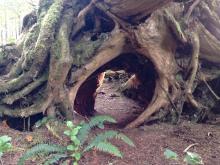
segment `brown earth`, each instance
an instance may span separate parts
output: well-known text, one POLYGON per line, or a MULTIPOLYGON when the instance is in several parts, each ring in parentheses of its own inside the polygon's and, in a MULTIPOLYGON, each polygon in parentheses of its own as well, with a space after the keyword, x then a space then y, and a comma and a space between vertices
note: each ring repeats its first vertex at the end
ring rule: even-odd
MULTIPOLYGON (((133 140, 133 141, 137 147, 132 148, 118 141, 113 141, 121 150, 124 156, 122 160, 109 155, 94 151, 86 154, 80 162, 81 165, 180 165, 184 164, 183 159, 184 154, 183 152, 185 148, 192 144, 197 143, 199 144, 189 149, 190 151, 198 153, 202 158, 205 165, 220 165, 220 125, 197 124, 183 120, 177 125, 172 125, 164 123, 157 123, 150 125, 141 126, 140 128, 129 130, 120 130, 133 140), (173 150, 180 155, 179 161, 174 161, 166 160, 163 154, 166 148, 173 150)), ((95 108, 98 114, 108 114, 114 116, 118 121, 123 123, 127 118, 134 117, 144 109, 136 102, 123 96, 118 92, 116 92, 116 82, 106 82, 99 91, 96 100, 95 108)), ((24 151, 23 149, 25 149, 38 143, 54 143, 65 144, 66 142, 65 138, 60 140, 56 138, 45 128, 38 129, 32 132, 20 132, 9 128, 3 121, 0 125, 0 135, 7 135, 12 137, 12 142, 15 147, 14 151, 5 154, 2 159, 3 165, 16 165, 17 161, 24 151), (33 137, 32 141, 28 141, 28 136, 33 137)), ((36 158, 26 163, 28 165, 43 164, 36 158)))

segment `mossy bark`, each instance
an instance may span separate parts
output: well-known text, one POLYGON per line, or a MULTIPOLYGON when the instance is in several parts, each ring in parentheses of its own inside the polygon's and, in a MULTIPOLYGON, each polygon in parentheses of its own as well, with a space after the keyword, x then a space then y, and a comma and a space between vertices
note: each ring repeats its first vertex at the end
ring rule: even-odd
MULTIPOLYGON (((208 0, 192 2, 185 1, 175 2, 171 0, 105 0, 101 1, 93 0, 41 0, 39 9, 36 14, 32 14, 25 19, 22 35, 14 49, 20 57, 11 69, 4 72, 0 79, 0 114, 5 115, 19 117, 27 117, 41 112, 55 115, 57 110, 61 111, 67 118, 73 118, 74 104, 79 89, 91 75, 96 76, 102 72, 101 68, 106 64, 123 54, 129 53, 136 54, 140 54, 152 62, 156 73, 154 94, 150 103, 144 112, 136 119, 127 126, 127 128, 133 128, 145 122, 153 115, 160 110, 172 112, 176 111, 180 116, 183 106, 179 106, 185 102, 190 105, 200 113, 199 118, 204 118, 205 111, 207 112, 210 108, 200 103, 201 97, 197 98, 195 92, 198 86, 218 78, 220 74, 219 70, 220 55, 219 57, 220 39, 220 14, 219 10, 220 4, 217 0, 210 1, 208 0), (30 23, 28 23, 29 18, 33 18, 30 23)), ((202 88, 208 88, 211 93, 217 95, 211 87, 206 85, 202 88)), ((1 50, 1 59, 8 59, 3 56, 5 50, 1 50)), ((7 67, 8 63, 1 62, 2 66, 7 67)), ((92 93, 90 97, 94 97, 92 93)))

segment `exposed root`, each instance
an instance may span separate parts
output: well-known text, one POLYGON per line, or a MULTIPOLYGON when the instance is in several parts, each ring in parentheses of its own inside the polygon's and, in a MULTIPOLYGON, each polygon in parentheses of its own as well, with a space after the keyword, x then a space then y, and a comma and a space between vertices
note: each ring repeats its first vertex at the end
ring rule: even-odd
POLYGON ((113 33, 112 31, 112 36, 106 41, 98 51, 96 55, 91 61, 91 62, 86 65, 75 73, 74 76, 75 81, 77 82, 74 87, 70 90, 69 97, 69 101, 71 102, 75 100, 77 92, 80 87, 87 78, 94 73, 97 69, 118 56, 121 54, 130 52, 132 51, 128 48, 129 46, 130 45, 126 45, 126 40, 127 38, 126 33, 122 32, 114 31, 113 33))
POLYGON ((126 22, 118 17, 112 13, 107 9, 103 6, 98 4, 95 4, 96 7, 107 14, 114 22, 115 24, 115 29, 120 29, 120 26, 123 30, 128 31, 128 29, 129 23, 126 22))
POLYGON ((12 104, 16 101, 20 99, 21 98, 23 98, 30 93, 35 89, 44 83, 47 79, 47 75, 46 74, 44 75, 40 78, 30 84, 23 89, 18 91, 19 92, 16 92, 12 94, 6 95, 6 97, 2 99, 2 101, 3 103, 11 105, 12 104))
POLYGON ((210 33, 202 23, 198 22, 197 23, 197 30, 199 35, 200 45, 200 57, 214 63, 219 63, 220 61, 220 54, 219 56, 220 48, 220 42, 214 35, 210 33))
POLYGON ((187 41, 187 39, 183 31, 182 31, 180 23, 176 20, 174 16, 167 10, 165 10, 164 13, 165 13, 164 16, 168 26, 171 28, 172 32, 174 32, 174 33, 178 40, 182 42, 182 43, 186 43, 187 41))
POLYGON ((96 0, 91 0, 91 2, 83 9, 79 12, 78 17, 77 15, 78 20, 81 20, 85 18, 85 17, 88 13, 89 12, 91 11, 94 6, 94 4, 98 1, 96 0))
MULTIPOLYGON (((200 104, 192 94, 198 82, 203 81, 216 99, 220 100, 219 96, 214 92, 207 82, 207 79, 197 79, 197 73, 199 69, 199 58, 203 58, 209 62, 220 63, 220 45, 219 36, 220 32, 218 28, 220 25, 219 12, 214 10, 218 9, 214 4, 210 5, 208 0, 206 1, 196 0, 192 2, 185 16, 186 24, 192 19, 193 21, 185 27, 175 17, 183 14, 181 8, 176 8, 174 14, 172 10, 155 10, 162 5, 172 1, 173 0, 156 0, 152 1, 146 0, 123 0, 105 1, 91 0, 89 4, 85 6, 88 1, 79 4, 80 1, 55 0, 39 9, 38 20, 27 33, 23 36, 23 40, 18 46, 19 51, 22 51, 21 57, 8 74, 0 78, 0 94, 1 98, 0 113, 10 116, 19 117, 27 117, 42 112, 52 116, 56 116, 57 109, 68 118, 72 117, 73 102, 76 100, 76 95, 79 89, 90 76, 96 80, 98 74, 103 77, 101 72, 105 71, 105 64, 122 54, 141 54, 151 61, 155 77, 151 83, 156 81, 156 86, 152 100, 144 112, 132 122, 125 127, 132 128, 138 126, 146 121, 149 121, 150 117, 161 109, 168 109, 168 107, 172 107, 170 111, 175 110, 175 112, 181 113, 181 109, 178 105, 182 106, 182 102, 186 100, 201 112, 201 117, 207 113, 207 108, 200 104), (184 92, 178 85, 174 77, 179 71, 184 72, 186 68, 178 68, 175 53, 180 46, 188 45, 187 39, 191 40, 192 50, 192 56, 184 92), (43 98, 39 98, 36 93, 29 98, 33 91, 42 92, 42 90, 38 91, 38 87, 42 87, 42 84, 47 87, 43 94, 43 98), (71 82, 69 82, 68 75, 71 69, 71 82), (22 99, 27 97, 28 105, 26 106, 24 99, 22 99), (196 6, 199 12, 192 13, 196 6), (193 31, 188 38, 187 31, 193 31), (180 97, 184 97, 181 103, 178 102, 180 97), (68 87, 69 84, 73 85, 69 91, 68 87), (19 106, 20 102, 21 109, 12 107, 19 106), (194 20, 198 21, 195 28, 194 20)), ((133 87, 136 88, 143 80, 138 76, 139 82, 133 75, 130 80, 124 84, 121 90, 131 88, 130 81, 135 82, 133 87)), ((189 47, 185 54, 184 59, 189 59, 188 55, 191 50, 189 47)), ((210 77, 218 77, 219 73, 215 72, 210 77)), ((181 82, 182 84, 185 78, 183 75, 181 82)), ((88 95, 94 97, 96 95, 88 95)), ((150 94, 153 93, 151 89, 150 94)))
POLYGON ((13 80, 7 81, 5 82, 0 85, 0 93, 7 93, 12 92, 16 90, 20 89, 26 85, 32 82, 34 80, 32 79, 31 79, 29 74, 23 74, 21 75, 17 78, 11 79, 13 80))
POLYGON ((209 90, 216 99, 218 102, 220 99, 220 98, 211 87, 206 80, 206 78, 201 74, 200 73, 200 78, 205 84, 209 90))
POLYGON ((0 113, 1 115, 5 115, 13 117, 25 117, 23 118, 27 117, 37 114, 41 113, 41 112, 45 111, 45 107, 47 108, 49 103, 51 102, 47 101, 49 102, 45 102, 45 98, 42 98, 42 99, 35 101, 36 102, 32 105, 26 108, 21 108, 23 109, 19 108, 18 109, 12 108, 10 108, 4 105, 0 105, 0 113))
POLYGON ((74 14, 72 10, 66 10, 62 19, 61 24, 56 40, 53 45, 51 49, 51 55, 49 72, 49 76, 48 80, 47 89, 48 92, 51 97, 53 104, 61 104, 62 108, 61 108, 64 113, 70 117, 72 117, 71 113, 71 105, 67 98, 67 92, 65 92, 65 88, 64 85, 68 74, 72 64, 72 58, 70 54, 70 47, 68 37, 69 37, 71 32, 72 22, 70 21, 74 14))
MULTIPOLYGON (((20 76, 1 84, 0 89, 0 93, 5 93, 14 91, 20 89, 30 83, 41 74, 42 70, 44 70, 43 66, 48 56, 48 50, 49 50, 54 39, 53 34, 54 36, 55 32, 56 26, 59 21, 63 7, 63 1, 61 0, 57 0, 50 8, 45 17, 41 23, 41 29, 33 51, 28 52, 32 54, 29 56, 33 56, 35 57, 34 62, 31 66, 29 71, 25 72, 23 72, 20 76)), ((20 68, 20 64, 19 62, 18 68, 20 68)), ((23 64, 23 61, 19 61, 22 62, 23 64)))
POLYGON ((157 82, 156 87, 154 94, 154 96, 151 102, 145 111, 136 119, 130 123, 125 127, 127 129, 134 128, 138 126, 143 123, 150 118, 151 115, 158 111, 159 111, 160 108, 164 107, 169 104, 169 102, 168 100, 165 92, 162 92, 161 85, 168 93, 168 83, 166 79, 163 80, 159 82, 157 82))
POLYGON ((192 104, 196 109, 200 109, 201 107, 201 106, 194 98, 192 94, 193 85, 196 78, 197 70, 198 72, 199 60, 199 56, 200 44, 198 34, 194 33, 192 34, 191 35, 191 41, 193 48, 191 63, 189 69, 190 67, 191 72, 187 82, 186 89, 186 95, 188 102, 192 104))
POLYGON ((37 23, 26 33, 28 34, 24 34, 24 37, 22 45, 17 45, 18 49, 23 49, 19 51, 22 51, 21 56, 15 64, 11 69, 9 73, 5 76, 8 79, 12 79, 17 77, 25 70, 23 69, 28 70, 30 66, 29 64, 31 60, 32 61, 33 60, 29 59, 34 57, 30 57, 30 53, 29 51, 34 49, 35 45, 35 41, 37 40, 39 32, 39 24, 37 23))
POLYGON ((194 9, 201 1, 202 0, 195 0, 191 6, 190 7, 185 16, 185 22, 188 23, 190 17, 194 9))

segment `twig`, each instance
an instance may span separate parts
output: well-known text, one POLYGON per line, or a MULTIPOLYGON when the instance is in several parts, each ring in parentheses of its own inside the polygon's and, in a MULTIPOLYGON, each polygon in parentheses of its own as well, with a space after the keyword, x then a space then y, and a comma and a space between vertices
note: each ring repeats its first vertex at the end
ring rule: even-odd
POLYGON ((50 123, 46 123, 46 127, 51 134, 55 137, 60 140, 62 140, 62 139, 58 134, 56 131, 57 130, 53 130, 55 129, 48 124, 50 123))
POLYGON ((214 91, 208 83, 203 77, 202 80, 210 91, 213 95, 219 102, 220 98, 214 91))
POLYGON ((189 145, 183 152, 185 153, 191 148, 195 146, 196 146, 200 145, 197 143, 196 143, 189 145))

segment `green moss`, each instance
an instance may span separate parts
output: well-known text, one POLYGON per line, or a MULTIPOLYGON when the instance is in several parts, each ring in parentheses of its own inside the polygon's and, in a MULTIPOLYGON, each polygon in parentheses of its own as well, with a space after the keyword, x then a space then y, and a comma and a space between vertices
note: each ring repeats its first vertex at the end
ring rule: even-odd
POLYGON ((40 17, 46 14, 46 12, 49 8, 54 2, 54 0, 40 0, 39 4, 39 8, 37 13, 39 17, 40 17))
POLYGON ((40 29, 39 24, 38 24, 34 25, 34 26, 28 33, 25 39, 24 44, 24 48, 31 49, 31 45, 33 45, 37 40, 39 33, 40 29))
POLYGON ((61 43, 60 39, 57 39, 53 45, 52 50, 53 48, 53 54, 57 60, 58 59, 61 57, 61 43))
POLYGON ((89 59, 93 56, 95 52, 100 46, 108 37, 108 34, 101 34, 98 39, 99 40, 93 41, 92 41, 89 39, 85 39, 85 37, 82 37, 79 41, 75 43, 74 48, 73 46, 74 58, 73 56, 74 61, 73 63, 78 66, 85 64, 88 59, 89 59))
POLYGON ((62 0, 56 0, 49 9, 44 19, 43 18, 42 27, 47 28, 51 28, 51 25, 53 28, 58 21, 60 17, 60 14, 59 14, 61 10, 62 6, 62 2, 63 4, 62 0))
POLYGON ((3 58, 7 57, 7 55, 4 50, 5 49, 0 49, 0 60, 5 59, 3 58))

